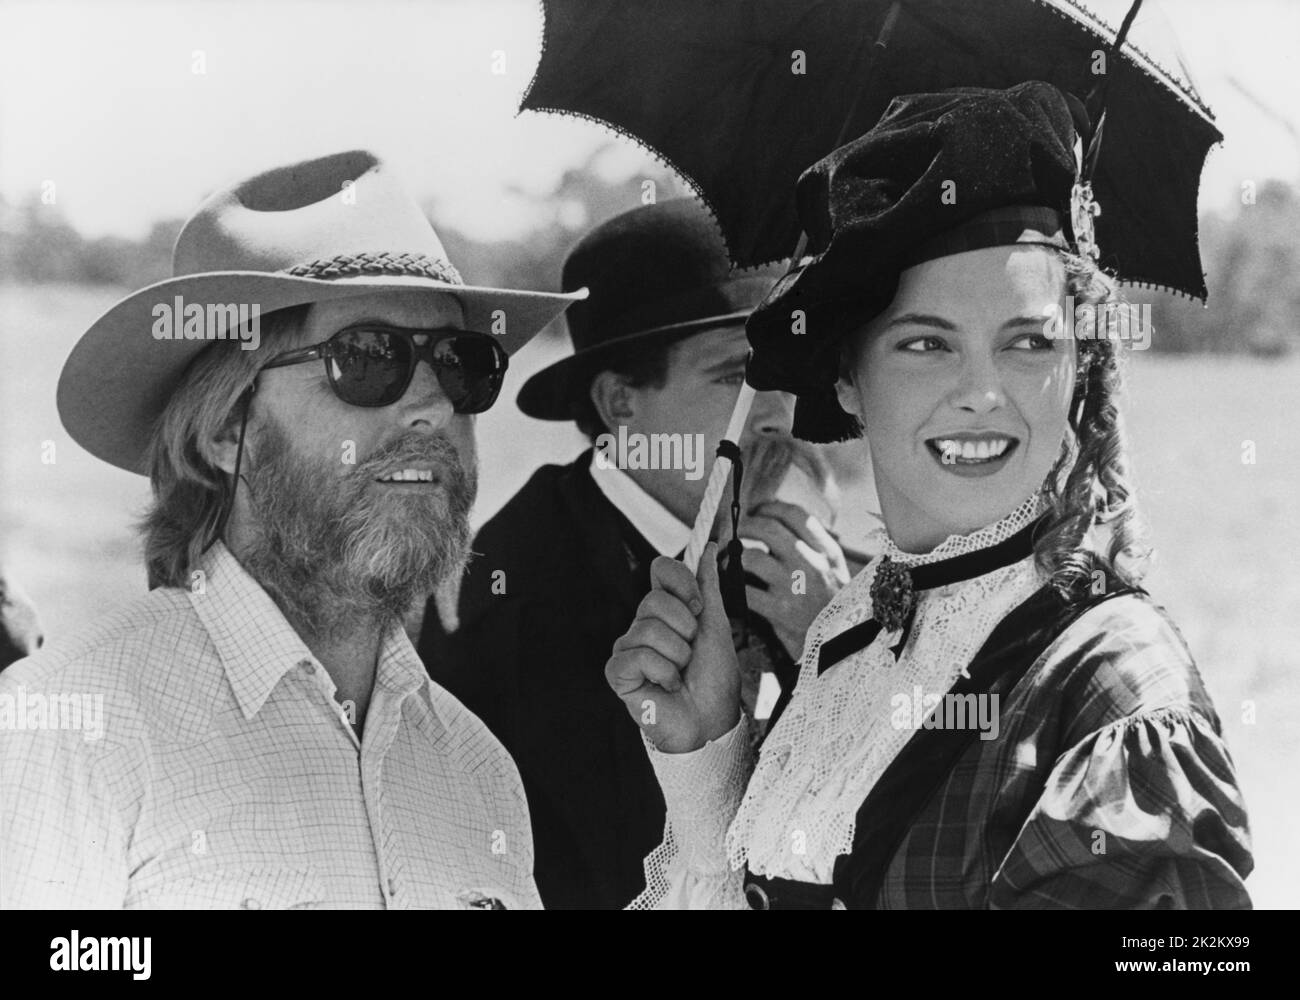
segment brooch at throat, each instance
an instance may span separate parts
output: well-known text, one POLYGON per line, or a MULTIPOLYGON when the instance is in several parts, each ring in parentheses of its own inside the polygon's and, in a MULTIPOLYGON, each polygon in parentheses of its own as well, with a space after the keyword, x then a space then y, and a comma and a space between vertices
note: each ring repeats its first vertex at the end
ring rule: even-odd
POLYGON ((877 568, 869 592, 872 603, 872 617, 887 631, 902 630, 914 607, 916 599, 911 575, 907 567, 894 561, 888 556, 883 556, 877 568))

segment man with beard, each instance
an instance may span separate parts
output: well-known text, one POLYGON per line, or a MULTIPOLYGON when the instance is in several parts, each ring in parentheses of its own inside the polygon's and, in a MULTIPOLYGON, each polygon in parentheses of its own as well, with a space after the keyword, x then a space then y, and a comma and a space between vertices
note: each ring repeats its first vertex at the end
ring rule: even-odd
POLYGON ((559 313, 572 297, 465 286, 420 210, 373 155, 354 151, 270 171, 211 196, 177 238, 173 278, 127 297, 96 322, 66 362, 58 390, 60 415, 71 436, 99 458, 151 478, 154 501, 142 525, 151 592, 80 633, 62 637, 0 677, 0 907, 188 908, 193 907, 537 907, 528 809, 514 764, 480 721, 427 677, 400 623, 412 603, 465 565, 475 484, 474 415, 494 403, 510 353, 559 313))
MULTIPOLYGON (((597 227, 574 248, 563 265, 563 288, 590 287, 591 296, 566 314, 576 353, 534 375, 522 388, 517 405, 530 417, 574 421, 594 445, 569 466, 544 466, 479 532, 451 631, 430 601, 418 649, 432 674, 485 721, 518 762, 534 823, 537 886, 548 908, 619 908, 643 889, 642 860, 663 839, 664 803, 637 729, 604 680, 604 665, 650 587, 649 566, 655 555, 680 556, 706 486, 708 471, 744 378, 748 349, 743 322, 771 286, 777 272, 730 274, 730 263, 713 221, 697 201, 680 198, 631 210, 597 227), (641 462, 619 442, 647 445, 655 441, 680 441, 681 465, 641 462)), ((734 606, 749 711, 765 717, 773 705, 759 693, 792 689, 806 628, 850 575, 842 549, 830 533, 825 467, 815 451, 790 437, 793 396, 759 392, 740 443, 748 467, 741 531, 750 615, 734 606)), ((730 533, 729 502, 720 509, 719 535, 730 533)))

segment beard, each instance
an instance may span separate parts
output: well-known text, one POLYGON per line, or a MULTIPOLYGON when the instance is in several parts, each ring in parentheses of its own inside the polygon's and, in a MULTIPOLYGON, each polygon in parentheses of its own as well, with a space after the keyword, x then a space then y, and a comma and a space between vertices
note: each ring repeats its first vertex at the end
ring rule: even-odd
POLYGON ((252 524, 250 543, 241 558, 290 621, 316 635, 335 639, 362 625, 383 624, 401 617, 443 582, 463 573, 471 548, 469 513, 476 495, 477 471, 472 457, 466 470, 454 445, 444 435, 407 434, 376 451, 345 476, 295 453, 285 432, 268 422, 259 438, 256 460, 246 475, 252 524), (393 470, 412 467, 433 468, 436 483, 412 489, 379 486, 375 480, 393 470))

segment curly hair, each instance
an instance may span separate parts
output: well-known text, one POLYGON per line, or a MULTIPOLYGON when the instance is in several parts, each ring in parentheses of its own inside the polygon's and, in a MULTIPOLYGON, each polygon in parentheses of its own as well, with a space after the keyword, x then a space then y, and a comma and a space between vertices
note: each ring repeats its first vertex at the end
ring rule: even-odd
MULTIPOLYGON (((207 538, 215 531, 224 510, 233 498, 233 481, 213 460, 210 443, 218 433, 235 425, 243 412, 237 404, 256 379, 263 360, 262 352, 241 350, 236 339, 213 342, 190 364, 156 423, 145 455, 154 499, 137 526, 142 535, 148 587, 188 587, 191 568, 196 566, 207 538)), ((262 344, 275 344, 305 320, 309 304, 273 311, 261 317, 262 344)))
MULTIPOLYGON (((1078 360, 1075 390, 1070 406, 1067 435, 1058 458, 1042 487, 1050 506, 1044 524, 1034 541, 1035 561, 1041 573, 1064 600, 1077 600, 1098 582, 1107 590, 1139 583, 1153 556, 1135 497, 1119 401, 1123 380, 1122 340, 1109 338, 1110 329, 1096 329, 1095 319, 1091 329, 1077 340, 1078 360), (1104 546, 1098 536, 1109 532, 1109 543, 1104 546)), ((1088 257, 1054 248, 1065 269, 1067 294, 1092 317, 1110 307, 1127 307, 1115 281, 1088 257)), ((841 379, 851 379, 865 341, 847 331, 863 330, 861 319, 847 310, 839 342, 841 379)), ((858 429, 854 436, 861 436, 861 423, 851 416, 858 429)))
MULTIPOLYGON (((1148 567, 1152 553, 1135 497, 1119 398, 1122 390, 1124 362, 1120 339, 1107 337, 1109 331, 1095 328, 1079 340, 1076 385, 1068 419, 1069 428, 1058 459, 1042 488, 1050 504, 1045 525, 1035 540, 1035 560, 1040 571, 1064 600, 1078 599, 1098 583, 1110 590, 1115 579, 1122 585, 1136 585, 1148 567), (1109 533, 1108 545, 1098 536, 1109 533)), ((1057 251, 1066 271, 1067 291, 1077 306, 1112 307, 1125 304, 1114 279, 1103 272, 1091 259, 1069 252, 1057 251)))

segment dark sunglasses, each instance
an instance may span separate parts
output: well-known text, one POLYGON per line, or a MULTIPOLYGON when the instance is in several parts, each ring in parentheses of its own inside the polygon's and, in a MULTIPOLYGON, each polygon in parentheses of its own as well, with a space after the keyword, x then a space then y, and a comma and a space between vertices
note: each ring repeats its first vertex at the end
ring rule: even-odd
POLYGON ((412 381, 419 360, 426 360, 457 414, 477 414, 489 409, 497 399, 508 365, 508 355, 492 337, 486 334, 452 329, 409 329, 366 323, 344 328, 323 343, 280 355, 264 366, 264 370, 323 359, 330 384, 339 400, 354 406, 381 407, 400 401, 412 381))

